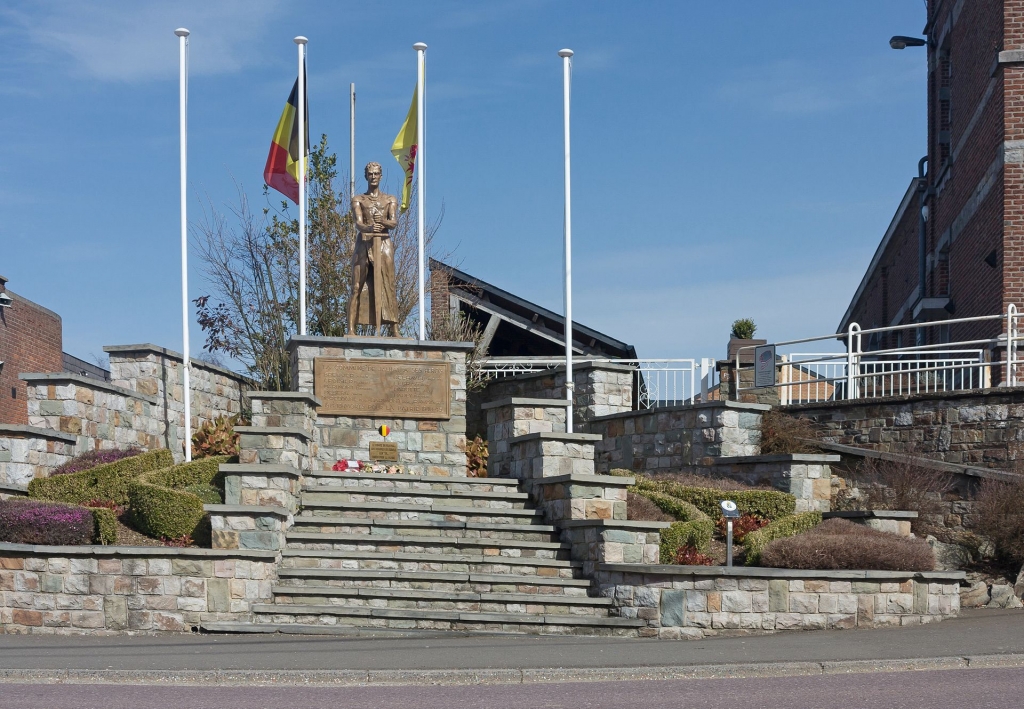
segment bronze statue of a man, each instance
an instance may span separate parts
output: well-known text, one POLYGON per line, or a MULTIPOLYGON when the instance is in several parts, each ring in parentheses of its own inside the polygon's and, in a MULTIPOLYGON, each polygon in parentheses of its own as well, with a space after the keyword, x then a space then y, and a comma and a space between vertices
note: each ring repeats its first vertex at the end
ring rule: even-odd
POLYGON ((388 231, 397 225, 398 202, 395 196, 386 194, 379 189, 382 172, 381 164, 371 161, 363 172, 367 181, 367 191, 352 198, 352 214, 358 232, 352 258, 352 283, 348 311, 348 336, 356 335, 356 324, 369 325, 375 335, 384 336, 384 325, 390 325, 390 336, 398 336, 398 314, 393 246, 388 231))

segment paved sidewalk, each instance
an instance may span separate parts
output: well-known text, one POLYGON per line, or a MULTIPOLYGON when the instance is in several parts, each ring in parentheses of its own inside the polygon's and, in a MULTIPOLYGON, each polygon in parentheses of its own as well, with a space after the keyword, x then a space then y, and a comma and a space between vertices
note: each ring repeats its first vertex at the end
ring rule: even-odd
POLYGON ((277 635, 214 635, 109 637, 0 635, 0 682, 90 682, 227 684, 250 683, 282 684, 309 683, 356 684, 514 682, 732 676, 777 676, 914 669, 1024 666, 1024 610, 975 610, 957 619, 917 627, 862 630, 797 632, 772 635, 677 641, 575 637, 492 636, 457 636, 353 637, 277 635))

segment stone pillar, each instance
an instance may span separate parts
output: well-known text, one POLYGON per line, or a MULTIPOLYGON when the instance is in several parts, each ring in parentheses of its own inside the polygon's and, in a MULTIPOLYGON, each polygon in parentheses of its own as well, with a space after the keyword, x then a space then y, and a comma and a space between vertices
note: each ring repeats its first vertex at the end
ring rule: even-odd
POLYGON ((512 454, 509 441, 513 438, 532 433, 564 433, 566 429, 566 413, 567 401, 563 400, 524 398, 512 398, 503 399, 485 404, 481 408, 486 418, 488 450, 488 476, 493 477, 511 477, 512 454))
POLYGON ((539 478, 573 474, 578 475, 594 475, 594 445, 601 437, 591 434, 571 433, 547 433, 539 432, 508 439, 512 455, 511 476, 526 481, 539 478))
POLYGON ((377 418, 319 414, 315 423, 319 447, 313 462, 313 470, 329 469, 339 460, 369 460, 369 442, 382 440, 377 432, 382 424, 392 429, 387 439, 398 446, 400 464, 408 474, 463 477, 467 476, 466 445, 466 354, 473 349, 472 343, 420 341, 391 338, 356 337, 306 337, 293 337, 288 344, 294 380, 292 389, 309 394, 316 392, 315 360, 320 357, 351 360, 430 361, 450 363, 449 402, 450 415, 448 419, 401 417, 377 418))
MULTIPOLYGON (((736 385, 736 367, 735 360, 718 360, 717 364, 720 382, 719 386, 721 400, 766 404, 777 407, 780 403, 779 389, 775 387, 765 387, 754 389, 746 389, 738 392, 736 385)), ((754 369, 751 361, 751 365, 740 369, 740 387, 753 387, 754 381, 754 369)))

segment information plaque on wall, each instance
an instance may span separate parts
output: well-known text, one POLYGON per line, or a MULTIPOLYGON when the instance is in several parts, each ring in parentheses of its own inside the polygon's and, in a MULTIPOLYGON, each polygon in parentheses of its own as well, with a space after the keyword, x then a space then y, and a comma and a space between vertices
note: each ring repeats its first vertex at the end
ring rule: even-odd
POLYGON ((771 387, 776 385, 776 349, 774 344, 770 345, 759 346, 755 348, 755 358, 754 387, 771 387))
POLYGON ((399 461, 399 455, 397 443, 384 441, 371 441, 369 444, 369 456, 371 461, 399 461))
POLYGON ((314 359, 314 393, 322 402, 318 415, 357 417, 443 419, 450 419, 450 363, 442 361, 419 361, 384 359, 350 359, 319 357, 314 359))

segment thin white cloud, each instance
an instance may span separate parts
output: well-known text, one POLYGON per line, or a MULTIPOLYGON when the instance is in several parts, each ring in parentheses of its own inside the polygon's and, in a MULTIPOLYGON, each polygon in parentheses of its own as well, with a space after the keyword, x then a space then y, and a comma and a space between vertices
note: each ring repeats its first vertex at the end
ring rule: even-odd
POLYGON ((187 26, 193 33, 190 39, 190 74, 201 75, 233 73, 261 60, 260 37, 281 6, 279 0, 219 0, 215 2, 134 2, 129 5, 76 2, 61 0, 53 3, 25 4, 18 9, 0 10, 0 20, 18 26, 34 47, 51 57, 64 59, 69 74, 107 81, 134 82, 173 77, 177 70, 174 28, 187 26))

